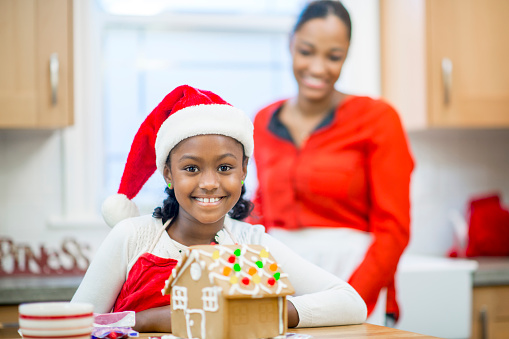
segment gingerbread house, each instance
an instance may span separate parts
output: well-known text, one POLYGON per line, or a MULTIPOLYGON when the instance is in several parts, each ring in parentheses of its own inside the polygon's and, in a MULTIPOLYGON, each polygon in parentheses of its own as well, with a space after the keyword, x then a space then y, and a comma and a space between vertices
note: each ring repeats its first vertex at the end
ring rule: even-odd
POLYGON ((219 339, 249 339, 285 336, 287 327, 287 309, 286 296, 295 293, 286 275, 277 264, 267 248, 257 245, 203 245, 190 247, 169 277, 162 294, 171 294, 171 317, 173 335, 184 338, 219 339))

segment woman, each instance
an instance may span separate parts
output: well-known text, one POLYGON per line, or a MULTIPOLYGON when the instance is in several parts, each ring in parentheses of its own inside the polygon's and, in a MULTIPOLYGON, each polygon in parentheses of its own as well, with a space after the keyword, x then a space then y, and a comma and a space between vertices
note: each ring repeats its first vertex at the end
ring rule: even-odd
POLYGON ((387 313, 397 321, 400 312, 395 299, 394 277, 399 259, 409 240, 410 209, 409 198, 410 176, 414 165, 405 134, 396 111, 385 102, 367 97, 355 96, 337 91, 334 86, 339 77, 348 52, 351 35, 351 24, 348 12, 339 1, 312 1, 302 12, 294 28, 290 45, 294 76, 298 85, 298 92, 295 97, 273 103, 259 111, 255 118, 255 157, 259 185, 254 199, 255 207, 250 222, 264 224, 270 232, 302 255, 346 280, 358 291, 368 305, 368 312, 372 312, 382 288, 387 288, 387 313))

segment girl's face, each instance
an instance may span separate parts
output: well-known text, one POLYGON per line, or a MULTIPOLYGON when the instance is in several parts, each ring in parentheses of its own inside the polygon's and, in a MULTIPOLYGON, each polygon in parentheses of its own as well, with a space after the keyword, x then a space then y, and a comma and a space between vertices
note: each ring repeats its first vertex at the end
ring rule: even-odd
POLYGON ((340 75, 349 47, 348 33, 346 25, 339 18, 334 15, 330 15, 324 18, 318 18, 312 19, 302 25, 298 31, 294 33, 291 42, 290 49, 293 61, 293 72, 299 88, 299 95, 309 100, 321 100, 332 94, 334 90, 334 86, 340 75))
POLYGON ((223 217, 230 211, 240 198, 242 183, 246 176, 247 170, 247 158, 244 162, 243 147, 239 142, 232 138, 220 135, 199 135, 183 140, 170 152, 170 169, 167 165, 164 170, 164 175, 167 183, 171 182, 177 200, 180 206, 178 217, 196 224, 207 224, 220 223, 222 228, 223 217))

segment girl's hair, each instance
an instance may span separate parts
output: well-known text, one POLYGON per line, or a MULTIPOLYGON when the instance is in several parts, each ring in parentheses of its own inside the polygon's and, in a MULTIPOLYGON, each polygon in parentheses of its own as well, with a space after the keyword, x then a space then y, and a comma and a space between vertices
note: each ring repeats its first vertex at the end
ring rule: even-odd
POLYGON ((296 33, 306 22, 312 19, 319 18, 325 18, 329 15, 334 15, 340 19, 347 27, 348 40, 350 41, 352 28, 350 16, 348 12, 345 8, 340 1, 330 0, 316 0, 309 3, 301 12, 293 29, 292 34, 296 33))
MULTIPOLYGON (((152 216, 155 218, 161 218, 163 225, 168 220, 174 218, 178 216, 179 208, 179 204, 176 198, 174 190, 167 187, 164 191, 169 195, 163 202, 163 206, 155 208, 152 216)), ((242 220, 249 216, 254 207, 252 202, 243 198, 246 191, 245 186, 246 185, 242 185, 241 191, 241 195, 239 199, 233 208, 227 214, 232 218, 238 220, 242 220)), ((247 161, 247 158, 244 154, 243 161, 247 161)), ((167 162, 169 166, 169 155, 167 162)))

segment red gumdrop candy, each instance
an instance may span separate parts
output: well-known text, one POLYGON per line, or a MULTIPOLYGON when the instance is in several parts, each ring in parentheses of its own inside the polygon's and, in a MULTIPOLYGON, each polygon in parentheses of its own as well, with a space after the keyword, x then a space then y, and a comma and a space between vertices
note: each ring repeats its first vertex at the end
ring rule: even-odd
POLYGON ((242 279, 242 283, 245 285, 248 285, 249 283, 249 278, 245 277, 242 279))
POLYGON ((267 281, 267 283, 271 286, 273 286, 275 283, 275 279, 272 277, 270 277, 267 281))
POLYGON ((235 255, 231 255, 228 259, 229 264, 230 263, 234 263, 236 259, 235 255))

